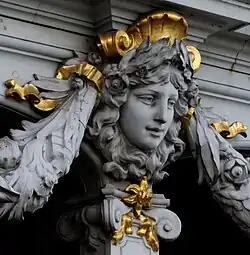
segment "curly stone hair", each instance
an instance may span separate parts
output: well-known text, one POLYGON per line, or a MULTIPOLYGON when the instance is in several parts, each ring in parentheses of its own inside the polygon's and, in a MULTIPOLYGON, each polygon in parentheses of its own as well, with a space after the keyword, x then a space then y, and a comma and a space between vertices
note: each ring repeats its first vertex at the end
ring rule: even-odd
POLYGON ((102 69, 105 77, 101 99, 99 104, 91 116, 88 126, 88 135, 107 160, 103 167, 104 172, 111 173, 114 178, 118 180, 131 179, 139 179, 146 175, 155 182, 160 181, 167 173, 163 171, 163 167, 177 159, 183 152, 185 148, 185 143, 178 137, 181 129, 182 118, 186 115, 189 106, 196 106, 198 95, 198 87, 193 78, 194 71, 192 67, 190 55, 182 41, 175 41, 174 45, 170 47, 167 39, 164 38, 151 45, 147 39, 138 49, 132 50, 123 56, 119 64, 108 64, 102 69), (128 143, 119 127, 120 107, 126 102, 129 90, 139 85, 144 86, 151 84, 161 83, 170 81, 178 91, 179 96, 174 110, 174 117, 170 127, 164 139, 154 151, 147 152, 143 151, 128 143), (180 72, 174 72, 177 68, 180 72))

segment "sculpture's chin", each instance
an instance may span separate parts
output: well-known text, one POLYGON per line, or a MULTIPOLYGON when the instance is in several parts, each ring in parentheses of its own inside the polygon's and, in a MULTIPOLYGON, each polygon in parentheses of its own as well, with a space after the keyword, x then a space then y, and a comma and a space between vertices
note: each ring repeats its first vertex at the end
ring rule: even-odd
POLYGON ((148 152, 153 151, 158 148, 159 145, 161 141, 159 141, 151 139, 144 139, 144 140, 140 142, 137 142, 133 141, 129 143, 132 144, 134 146, 138 149, 144 152, 148 152))
POLYGON ((137 140, 134 139, 133 141, 131 138, 131 143, 129 140, 128 142, 140 150, 144 151, 145 152, 151 151, 157 149, 163 139, 159 137, 144 137, 143 139, 137 140))

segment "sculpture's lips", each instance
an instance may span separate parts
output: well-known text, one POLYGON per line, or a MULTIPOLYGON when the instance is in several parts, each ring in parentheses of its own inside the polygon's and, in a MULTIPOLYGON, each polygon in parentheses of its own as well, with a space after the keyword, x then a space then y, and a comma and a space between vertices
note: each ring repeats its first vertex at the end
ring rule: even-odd
POLYGON ((158 127, 146 127, 146 130, 151 131, 149 132, 155 136, 160 136, 164 131, 165 130, 158 127))
POLYGON ((163 132, 164 130, 164 129, 157 127, 149 127, 151 126, 145 128, 148 130, 158 132, 163 132))

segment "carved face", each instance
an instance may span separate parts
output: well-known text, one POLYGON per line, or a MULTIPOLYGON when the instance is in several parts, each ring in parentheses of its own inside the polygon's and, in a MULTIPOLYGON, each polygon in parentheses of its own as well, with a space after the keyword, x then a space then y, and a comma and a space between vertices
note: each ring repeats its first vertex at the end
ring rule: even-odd
POLYGON ((144 151, 152 150, 158 147, 158 146, 164 138, 169 128, 174 116, 174 106, 178 98, 178 92, 171 82, 163 84, 161 83, 144 86, 138 86, 130 91, 126 103, 121 107, 119 124, 122 131, 129 143, 144 151))

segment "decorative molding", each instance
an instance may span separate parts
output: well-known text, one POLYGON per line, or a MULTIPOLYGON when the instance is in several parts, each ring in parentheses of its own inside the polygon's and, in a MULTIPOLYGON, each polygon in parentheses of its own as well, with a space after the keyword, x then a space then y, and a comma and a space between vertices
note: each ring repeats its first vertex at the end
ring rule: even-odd
POLYGON ((0 47, 6 51, 18 51, 18 53, 30 55, 38 57, 52 60, 60 62, 64 59, 72 56, 72 51, 86 52, 88 51, 87 42, 88 38, 87 37, 67 32, 32 24, 21 21, 3 17, 0 17, 0 38, 3 40, 0 40, 0 47))
POLYGON ((208 37, 209 36, 219 31, 224 28, 227 24, 227 23, 221 21, 210 19, 204 19, 204 16, 201 14, 198 15, 186 15, 189 24, 187 41, 188 40, 189 41, 196 46, 200 44, 203 44, 208 37))
POLYGON ((129 1, 111 0, 104 0, 96 4, 95 10, 98 15, 96 15, 95 24, 95 29, 97 30, 97 34, 100 34, 109 30, 114 29, 126 30, 127 26, 130 25, 139 18, 140 15, 144 14, 153 10, 153 8, 144 3, 140 3, 136 1, 129 1), (105 11, 102 10, 107 10, 105 11))
MULTIPOLYGON (((157 4, 150 2, 131 1, 128 5, 127 1, 112 0, 110 1, 104 1, 98 4, 97 7, 98 16, 98 20, 96 20, 96 28, 98 29, 98 33, 102 33, 106 31, 111 29, 115 29, 126 30, 127 26, 132 24, 135 21, 142 15, 149 12, 157 9, 158 10, 166 9, 172 10, 172 6, 164 6, 163 2, 157 4), (110 8, 110 13, 104 13, 103 10, 105 8, 110 8)), ((227 23, 221 20, 209 19, 204 20, 204 14, 197 14, 186 12, 181 12, 189 22, 188 37, 187 39, 193 44, 196 45, 203 42, 208 36, 218 31, 224 27, 227 23)))
POLYGON ((248 150, 249 152, 250 148, 250 142, 249 140, 245 140, 241 139, 242 140, 233 139, 235 140, 229 141, 230 143, 233 147, 234 148, 238 150, 248 150))
POLYGON ((246 24, 248 25, 246 25, 234 30, 235 33, 237 33, 245 35, 250 36, 250 25, 246 24))
POLYGON ((219 16, 230 19, 234 19, 235 21, 239 21, 247 23, 250 23, 250 19, 249 10, 250 6, 247 4, 240 2, 236 0, 201 0, 203 1, 197 0, 153 0, 155 1, 147 0, 142 1, 144 2, 154 4, 162 5, 162 7, 165 3, 165 7, 170 4, 172 7, 176 7, 179 9, 186 10, 190 10, 190 8, 194 10, 198 10, 200 12, 204 12, 219 16))
POLYGON ((52 46, 39 44, 31 41, 28 41, 16 38, 0 35, 0 51, 2 51, 19 54, 37 58, 39 59, 43 59, 51 61, 60 63, 63 60, 72 57, 73 53, 73 50, 67 50, 62 48, 54 47, 52 46))
POLYGON ((250 104, 250 96, 249 79, 248 75, 240 73, 234 72, 214 66, 210 65, 202 64, 200 70, 194 75, 198 80, 200 89, 203 94, 205 92, 212 93, 214 97, 220 96, 224 96, 233 101, 240 101, 241 103, 250 104))
POLYGON ((242 35, 238 33, 234 32, 226 32, 213 35, 207 39, 205 43, 198 46, 202 56, 202 63, 209 65, 214 66, 236 72, 248 74, 250 73, 250 41, 250 36, 242 35), (229 43, 225 42, 231 42, 229 43))
POLYGON ((50 0, 39 1, 35 0, 31 1, 25 0, 4 0, 0 2, 1 16, 9 17, 10 18, 24 21, 29 23, 36 24, 44 26, 48 26, 52 28, 79 34, 84 35, 94 36, 93 25, 91 14, 91 7, 88 1, 79 1, 73 0, 69 1, 55 0, 50 0))

